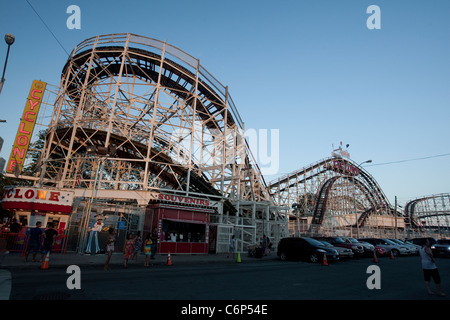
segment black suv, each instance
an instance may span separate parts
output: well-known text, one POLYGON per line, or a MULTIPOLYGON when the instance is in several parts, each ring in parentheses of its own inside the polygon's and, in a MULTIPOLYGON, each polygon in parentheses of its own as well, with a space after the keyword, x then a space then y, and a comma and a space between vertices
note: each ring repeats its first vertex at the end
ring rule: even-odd
POLYGON ((436 243, 431 246, 431 248, 433 255, 438 257, 439 256, 450 257, 450 240, 448 239, 438 239, 436 243))
POLYGON ((282 259, 280 260, 297 259, 306 260, 312 262, 319 262, 323 261, 324 255, 326 255, 327 260, 339 260, 339 254, 337 250, 325 246, 320 242, 311 238, 290 237, 281 239, 279 243, 278 242, 277 255, 282 259))

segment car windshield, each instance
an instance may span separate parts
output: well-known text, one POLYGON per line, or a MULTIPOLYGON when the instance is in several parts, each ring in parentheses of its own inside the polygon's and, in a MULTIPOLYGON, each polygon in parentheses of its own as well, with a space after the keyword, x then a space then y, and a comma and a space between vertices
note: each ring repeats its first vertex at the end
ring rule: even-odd
POLYGON ((354 238, 349 237, 349 238, 346 239, 348 240, 352 243, 359 243, 359 241, 354 238))
POLYGON ((398 245, 396 243, 388 239, 382 239, 387 243, 385 244, 394 245, 398 245))
POLYGON ((320 242, 324 244, 323 245, 327 246, 328 247, 333 247, 333 245, 326 241, 321 240, 320 242))
POLYGON ((337 243, 345 243, 345 242, 342 238, 338 237, 334 238, 334 241, 337 243))
POLYGON ((323 246, 325 245, 317 240, 310 238, 304 238, 305 241, 312 245, 317 246, 323 246))

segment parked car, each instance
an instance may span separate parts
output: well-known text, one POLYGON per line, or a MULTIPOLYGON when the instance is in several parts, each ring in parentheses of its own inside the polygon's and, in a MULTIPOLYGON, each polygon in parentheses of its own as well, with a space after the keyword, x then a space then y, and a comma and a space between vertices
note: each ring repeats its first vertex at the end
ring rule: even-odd
POLYGON ((333 245, 337 247, 341 247, 345 248, 350 249, 353 251, 355 256, 362 256, 364 253, 364 249, 362 245, 360 244, 348 243, 344 241, 341 237, 319 237, 316 239, 320 240, 324 240, 327 241, 333 245))
POLYGON ((364 252, 364 256, 371 257, 373 256, 375 249, 375 248, 372 244, 365 242, 361 242, 356 239, 352 237, 340 237, 346 242, 352 244, 361 245, 363 248, 364 252))
POLYGON ((340 247, 333 246, 332 244, 324 240, 317 240, 320 241, 325 246, 328 248, 332 248, 338 251, 340 259, 341 258, 352 258, 354 255, 353 251, 351 249, 340 247))
POLYGON ((443 256, 444 257, 450 257, 450 239, 438 239, 436 243, 431 246, 431 249, 434 256, 437 257, 443 256))
POLYGON ((324 255, 326 255, 327 260, 339 260, 339 254, 337 250, 333 248, 329 248, 320 242, 314 239, 305 237, 303 238, 295 237, 282 238, 278 244, 277 253, 281 260, 295 259, 299 259, 306 260, 312 262, 319 262, 323 261, 324 255))
POLYGON ((365 242, 367 241, 358 240, 359 242, 363 244, 367 244, 373 246, 377 256, 384 256, 388 255, 388 251, 383 247, 382 247, 375 245, 370 244, 372 243, 365 242))
POLYGON ((436 243, 437 243, 437 239, 430 237, 421 237, 417 238, 407 239, 407 241, 412 243, 416 245, 422 246, 423 242, 423 240, 428 239, 431 246, 436 243))
POLYGON ((405 239, 406 240, 403 240, 404 243, 412 246, 416 248, 417 250, 417 251, 423 246, 416 244, 412 243, 412 242, 405 239))
POLYGON ((389 253, 387 249, 386 251, 386 248, 374 245, 376 246, 374 246, 376 253, 376 255, 379 256, 387 256, 389 253))
POLYGON ((392 242, 385 238, 364 238, 358 240, 366 241, 376 246, 382 247, 387 250, 388 254, 391 255, 395 256, 404 255, 408 255, 410 254, 410 250, 404 246, 398 245, 392 242))
POLYGON ((410 250, 410 254, 415 255, 419 255, 419 247, 415 245, 407 243, 398 239, 391 239, 393 238, 389 239, 389 240, 395 243, 406 247, 410 250))

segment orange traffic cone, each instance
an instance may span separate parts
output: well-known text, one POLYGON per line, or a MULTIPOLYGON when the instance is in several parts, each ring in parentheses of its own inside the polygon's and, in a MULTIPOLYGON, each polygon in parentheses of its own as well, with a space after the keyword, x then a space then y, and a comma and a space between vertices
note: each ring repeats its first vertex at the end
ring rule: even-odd
POLYGON ((167 261, 166 265, 169 266, 171 266, 172 265, 170 251, 168 254, 167 261))
POLYGON ((49 267, 49 258, 50 252, 48 251, 46 256, 40 268, 41 269, 48 269, 49 267))
POLYGON ((373 261, 374 263, 378 263, 377 254, 376 256, 376 251, 374 251, 373 261))
POLYGON ((323 262, 322 265, 324 266, 328 266, 326 255, 324 252, 323 262))

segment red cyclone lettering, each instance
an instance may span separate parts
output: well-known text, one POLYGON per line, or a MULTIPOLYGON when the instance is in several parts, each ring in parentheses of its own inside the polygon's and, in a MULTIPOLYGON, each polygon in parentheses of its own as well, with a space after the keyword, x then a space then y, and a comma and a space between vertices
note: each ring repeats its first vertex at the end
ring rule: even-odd
POLYGON ((40 98, 35 96, 34 95, 35 92, 42 93, 42 90, 34 89, 33 91, 32 89, 31 96, 33 99, 40 100, 40 98))
POLYGON ((60 192, 55 192, 51 191, 50 194, 49 201, 59 201, 60 192))
POLYGON ((20 189, 16 189, 15 191, 14 198, 18 198, 20 199, 24 197, 20 194, 20 189))
POLYGON ((39 103, 39 101, 32 102, 34 101, 30 100, 29 101, 30 105, 30 109, 33 110, 35 106, 36 107, 39 103))
POLYGON ((24 195, 26 199, 30 199, 34 197, 34 190, 32 189, 27 189, 29 190, 25 191, 24 195))
POLYGON ((19 132, 22 133, 26 134, 30 134, 30 133, 29 131, 25 131, 24 127, 25 125, 24 121, 23 123, 22 121, 19 128, 19 132))

